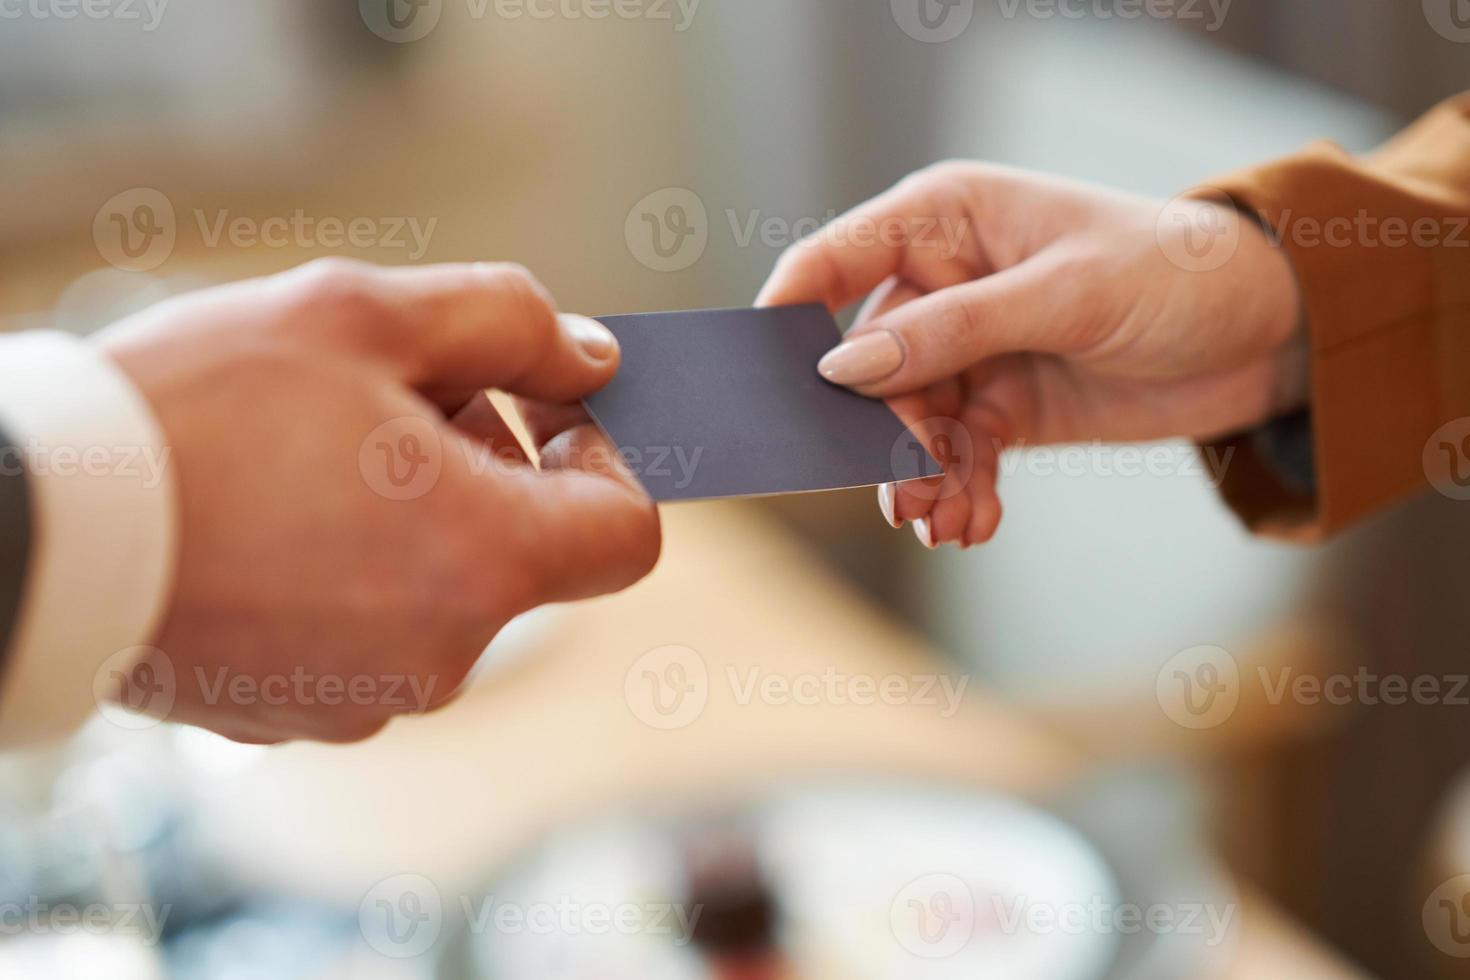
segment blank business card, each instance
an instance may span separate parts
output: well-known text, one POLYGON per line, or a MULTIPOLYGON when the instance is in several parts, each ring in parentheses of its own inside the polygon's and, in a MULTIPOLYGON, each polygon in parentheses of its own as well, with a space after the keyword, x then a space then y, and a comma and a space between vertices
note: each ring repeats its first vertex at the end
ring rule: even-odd
POLYGON ((664 502, 822 491, 907 481, 941 474, 941 466, 886 405, 825 382, 816 369, 819 361, 840 339, 840 329, 821 304, 781 308, 696 311, 601 317, 622 345, 622 367, 612 383, 587 401, 587 408, 655 500, 664 502))

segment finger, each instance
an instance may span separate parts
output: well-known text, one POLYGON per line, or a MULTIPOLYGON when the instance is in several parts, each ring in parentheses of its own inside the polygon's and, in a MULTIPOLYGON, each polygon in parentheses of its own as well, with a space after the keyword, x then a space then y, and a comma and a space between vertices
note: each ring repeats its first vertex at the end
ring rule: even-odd
POLYGON ((547 441, 541 448, 541 463, 543 472, 575 471, 617 481, 640 496, 646 496, 646 492, 624 457, 595 425, 588 421, 581 424, 571 425, 547 441))
POLYGON ((881 284, 867 299, 854 320, 852 331, 861 330, 867 323, 925 295, 923 291, 911 283, 897 277, 893 277, 881 284))
POLYGON ((1035 260, 983 279, 931 293, 894 308, 847 335, 842 343, 820 362, 819 369, 827 380, 875 398, 919 390, 937 381, 957 375, 989 357, 1018 352, 1065 354, 1080 351, 1090 342, 1086 317, 1092 310, 1077 286, 1060 280, 1050 262, 1035 260))
POLYGON ((618 591, 643 578, 656 564, 662 543, 658 510, 595 427, 582 426, 560 434, 543 452, 544 471, 518 481, 521 497, 517 514, 536 535, 537 545, 531 557, 538 603, 572 601, 618 591))
POLYGON ((901 277, 928 291, 964 282, 988 271, 972 230, 973 220, 960 180, 944 172, 932 171, 913 176, 880 196, 856 208, 792 247, 782 256, 756 303, 761 306, 822 302, 834 313, 867 295, 890 277, 901 277))
POLYGON ((935 501, 928 516, 915 523, 915 534, 925 546, 932 550, 949 543, 958 543, 962 545, 970 522, 971 502, 967 487, 959 492, 944 496, 935 501))
POLYGON ((592 424, 592 419, 581 405, 558 405, 519 399, 515 404, 534 447, 539 451, 563 433, 581 426, 592 424))
POLYGON ((549 293, 528 271, 516 265, 487 263, 390 269, 337 259, 309 264, 281 278, 281 288, 298 313, 305 311, 335 342, 385 362, 403 382, 419 390, 436 392, 493 388, 552 402, 574 402, 606 384, 618 369, 618 342, 606 327, 585 317, 558 314, 549 293))
MULTIPOLYGON (((947 476, 942 476, 888 485, 890 489, 880 495, 880 508, 893 526, 901 528, 906 524, 927 518, 947 476), (892 513, 888 513, 887 506, 891 499, 892 513)), ((929 390, 899 397, 887 402, 890 408, 920 442, 927 447, 933 438, 927 428, 927 422, 939 414, 929 390)))

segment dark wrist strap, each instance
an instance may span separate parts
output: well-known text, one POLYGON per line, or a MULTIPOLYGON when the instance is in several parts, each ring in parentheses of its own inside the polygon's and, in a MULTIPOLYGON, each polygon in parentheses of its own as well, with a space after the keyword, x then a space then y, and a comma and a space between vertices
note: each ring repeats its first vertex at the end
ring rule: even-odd
POLYGON ((31 513, 28 481, 20 451, 4 433, 0 430, 0 671, 4 670, 8 651, 13 640, 19 614, 31 544, 31 513))

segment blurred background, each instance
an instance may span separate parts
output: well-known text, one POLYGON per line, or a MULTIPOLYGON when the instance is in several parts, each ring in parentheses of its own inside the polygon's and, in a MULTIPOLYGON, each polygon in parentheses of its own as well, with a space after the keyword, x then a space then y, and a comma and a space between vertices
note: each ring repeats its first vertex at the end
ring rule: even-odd
MULTIPOLYGON (((881 521, 871 493, 670 508, 662 568, 627 596, 533 615, 496 642, 470 692, 442 715, 404 720, 358 748, 244 749, 198 732, 102 716, 68 745, 0 762, 0 976, 463 978, 1453 976, 1470 952, 1470 814, 1458 781, 1470 747, 1470 704, 1312 703, 1270 696, 1269 677, 1387 674, 1455 680, 1470 670, 1470 631, 1461 568, 1470 528, 1464 508, 1439 497, 1411 504, 1319 551, 1299 551, 1247 538, 1186 446, 1171 446, 1143 474, 1093 462, 1066 472, 1013 458, 1001 484, 1008 519, 989 548, 932 554, 881 521), (1206 667, 1225 680, 1226 706, 1205 718, 1181 709, 1174 678, 1206 667), (1014 913, 1091 911, 1077 930, 1014 913)), ((1442 98, 1470 87, 1470 12, 1461 0, 1187 0, 1154 4, 1020 0, 264 0, 19 0, 0 9, 0 324, 88 332, 173 293, 341 254, 387 264, 508 258, 532 267, 565 309, 594 314, 750 304, 778 254, 798 236, 930 162, 964 156, 1042 169, 1161 197, 1323 137, 1366 151, 1442 98)))

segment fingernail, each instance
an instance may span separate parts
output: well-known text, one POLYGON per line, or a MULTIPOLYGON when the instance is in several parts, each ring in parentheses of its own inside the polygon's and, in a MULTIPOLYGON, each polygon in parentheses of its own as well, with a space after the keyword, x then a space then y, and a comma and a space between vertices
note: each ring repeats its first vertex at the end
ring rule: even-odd
POLYGON ((931 521, 927 518, 921 518, 914 521, 914 532, 919 541, 927 548, 934 551, 937 547, 934 541, 931 521))
POLYGON ((599 322, 588 317, 572 314, 561 314, 557 317, 564 332, 585 351, 588 356, 597 361, 606 361, 611 359, 618 353, 618 341, 608 328, 599 322))
POLYGON ((844 386, 855 386, 875 383, 893 375, 902 367, 905 359, 904 347, 892 331, 878 330, 845 342, 827 354, 819 364, 819 371, 829 382, 844 386))
POLYGON ((902 523, 896 518, 896 484, 883 484, 878 487, 878 498, 880 509, 888 523, 895 529, 902 528, 902 523))

